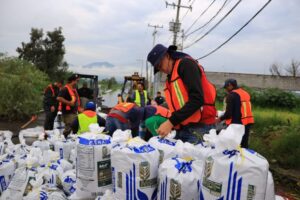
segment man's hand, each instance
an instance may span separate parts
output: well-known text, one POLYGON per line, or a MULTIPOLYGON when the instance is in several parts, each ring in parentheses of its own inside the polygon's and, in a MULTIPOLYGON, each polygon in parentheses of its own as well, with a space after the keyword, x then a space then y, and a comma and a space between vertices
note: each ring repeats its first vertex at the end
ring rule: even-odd
POLYGON ((161 126, 157 129, 157 133, 162 137, 164 137, 168 135, 171 131, 173 127, 173 125, 168 119, 167 121, 160 125, 161 126))
POLYGON ((55 106, 51 106, 50 108, 51 112, 55 112, 55 106))

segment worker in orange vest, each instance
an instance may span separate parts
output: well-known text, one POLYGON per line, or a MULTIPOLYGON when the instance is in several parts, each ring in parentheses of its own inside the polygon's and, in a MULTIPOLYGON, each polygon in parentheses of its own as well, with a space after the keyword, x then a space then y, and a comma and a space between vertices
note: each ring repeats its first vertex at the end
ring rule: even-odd
POLYGON ((254 118, 252 113, 250 97, 249 93, 247 92, 243 89, 239 87, 238 86, 237 81, 234 79, 227 79, 224 84, 224 88, 228 94, 226 97, 226 109, 224 115, 218 118, 217 121, 218 122, 225 120, 226 125, 235 124, 241 124, 245 125, 245 131, 244 135, 242 139, 241 146, 244 148, 248 148, 248 143, 250 128, 253 123, 254 125, 254 118))
POLYGON ((56 98, 57 98, 59 91, 61 88, 63 84, 63 80, 59 81, 58 81, 52 84, 52 83, 47 86, 44 91, 43 105, 44 105, 45 116, 44 129, 47 130, 53 130, 54 122, 56 116, 58 111, 58 102, 56 98))
POLYGON ((70 134, 71 130, 71 125, 74 120, 77 116, 77 112, 82 112, 83 110, 80 106, 80 99, 76 89, 76 85, 80 77, 76 74, 72 74, 68 79, 68 83, 61 90, 58 95, 57 99, 59 102, 59 109, 62 113, 63 123, 64 121, 65 127, 63 133, 66 137, 70 134))
POLYGON ((159 115, 167 118, 171 115, 170 114, 169 110, 163 107, 159 106, 154 106, 150 105, 143 107, 138 107, 135 103, 131 103, 127 102, 129 103, 121 103, 112 108, 108 115, 106 119, 106 129, 109 133, 111 135, 113 134, 115 130, 120 129, 122 130, 131 129, 133 137, 138 136, 139 126, 142 121, 144 121, 150 117, 155 115, 159 115))
POLYGON ((160 71, 168 75, 166 80, 165 95, 166 101, 172 114, 171 117, 158 128, 157 133, 163 137, 171 132, 172 128, 176 128, 176 138, 185 142, 196 143, 201 142, 203 134, 208 133, 210 129, 214 128, 216 112, 215 105, 216 91, 214 85, 207 80, 203 67, 189 55, 178 51, 176 46, 171 46, 168 48, 158 43, 149 53, 147 59, 154 67, 154 73, 160 71))

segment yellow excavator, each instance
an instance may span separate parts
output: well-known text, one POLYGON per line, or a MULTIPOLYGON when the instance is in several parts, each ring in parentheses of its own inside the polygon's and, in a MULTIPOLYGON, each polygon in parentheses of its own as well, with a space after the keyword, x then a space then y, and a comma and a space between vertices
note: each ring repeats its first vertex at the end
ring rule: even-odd
POLYGON ((134 74, 130 76, 125 76, 124 78, 124 82, 122 87, 121 92, 122 93, 118 94, 118 103, 127 102, 131 102, 130 97, 133 91, 136 89, 137 83, 141 83, 145 86, 145 90, 146 90, 145 79, 145 77, 139 76, 138 72, 134 72, 134 74))

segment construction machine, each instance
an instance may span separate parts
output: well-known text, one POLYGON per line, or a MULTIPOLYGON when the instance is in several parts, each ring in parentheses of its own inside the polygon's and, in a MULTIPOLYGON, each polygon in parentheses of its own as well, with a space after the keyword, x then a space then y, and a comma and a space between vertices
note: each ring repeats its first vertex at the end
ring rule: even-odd
POLYGON ((133 91, 136 89, 137 83, 142 83, 144 86, 146 91, 146 87, 148 87, 144 84, 146 83, 145 77, 139 76, 138 72, 134 72, 134 74, 130 76, 125 76, 124 78, 124 82, 122 87, 121 92, 118 96, 118 103, 124 102, 128 102, 130 101, 130 97, 133 91))

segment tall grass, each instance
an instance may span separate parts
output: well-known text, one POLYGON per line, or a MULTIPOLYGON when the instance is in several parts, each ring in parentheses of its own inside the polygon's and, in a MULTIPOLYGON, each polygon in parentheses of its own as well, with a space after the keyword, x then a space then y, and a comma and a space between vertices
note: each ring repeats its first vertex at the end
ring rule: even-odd
POLYGON ((253 112, 255 119, 255 124, 253 125, 250 137, 250 147, 254 149, 259 152, 265 156, 270 160, 276 161, 279 165, 283 167, 288 168, 300 169, 300 155, 299 157, 300 149, 300 113, 297 109, 293 111, 278 110, 278 109, 255 108, 253 112))

